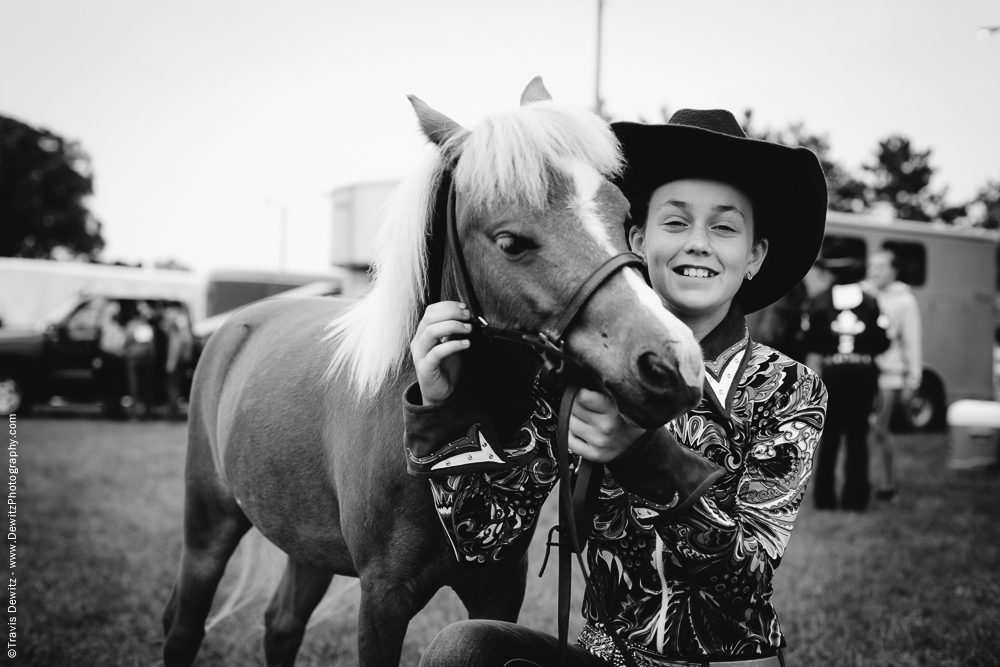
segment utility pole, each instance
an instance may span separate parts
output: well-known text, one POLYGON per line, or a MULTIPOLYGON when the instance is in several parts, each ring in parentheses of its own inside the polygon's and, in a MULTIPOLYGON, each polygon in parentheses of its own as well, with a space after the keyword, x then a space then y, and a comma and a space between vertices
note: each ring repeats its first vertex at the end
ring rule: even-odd
POLYGON ((595 113, 601 116, 604 116, 603 100, 600 93, 601 71, 602 33, 602 20, 604 0, 597 0, 597 29, 596 52, 595 100, 594 105, 595 113))
POLYGON ((279 271, 284 273, 287 269, 286 263, 287 237, 287 205, 282 204, 280 211, 279 233, 280 237, 279 242, 279 271))

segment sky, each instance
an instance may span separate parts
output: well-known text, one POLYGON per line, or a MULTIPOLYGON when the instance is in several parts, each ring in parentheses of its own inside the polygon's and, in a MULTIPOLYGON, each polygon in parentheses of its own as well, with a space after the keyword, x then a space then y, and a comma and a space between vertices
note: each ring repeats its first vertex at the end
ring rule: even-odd
MULTIPOLYGON (((516 104, 527 81, 539 74, 556 100, 593 107, 596 69, 597 0, 359 0, 258 0, 0 0, 3 32, 0 49, 0 113, 80 142, 92 160, 96 191, 87 204, 103 225, 104 259, 151 262, 172 259, 201 271, 242 268, 320 271, 330 265, 332 189, 357 183, 402 179, 415 165, 424 143, 406 95, 413 94, 464 125, 516 104)), ((936 188, 947 186, 952 203, 968 201, 987 180, 1000 180, 1000 33, 987 40, 976 38, 979 27, 1000 25, 1000 5, 994 0, 842 0, 836 3, 636 0, 604 0, 600 96, 614 119, 661 122, 661 108, 753 109, 756 126, 780 128, 801 120, 810 131, 828 135, 833 157, 853 170, 871 161, 878 141, 895 132, 907 135, 918 149, 931 148, 936 188)))

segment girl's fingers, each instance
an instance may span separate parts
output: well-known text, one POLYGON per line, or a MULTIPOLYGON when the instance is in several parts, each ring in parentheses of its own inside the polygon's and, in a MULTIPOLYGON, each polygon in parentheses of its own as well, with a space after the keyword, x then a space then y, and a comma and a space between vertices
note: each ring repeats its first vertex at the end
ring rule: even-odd
POLYGON ((431 304, 426 308, 417 328, 415 338, 420 336, 425 328, 430 325, 447 320, 455 320, 464 321, 470 319, 470 314, 465 305, 459 302, 449 301, 443 301, 431 304))
POLYGON ((604 393, 582 388, 578 393, 576 397, 576 404, 588 411, 596 413, 608 413, 617 411, 616 407, 610 396, 604 393))
POLYGON ((468 334, 471 332, 472 328, 471 324, 455 320, 446 320, 428 326, 424 331, 421 338, 435 345, 441 338, 447 336, 454 336, 468 334))
POLYGON ((426 356, 437 346, 442 342, 446 342, 447 337, 464 335, 471 332, 471 324, 450 319, 428 325, 416 335, 411 343, 411 352, 416 362, 426 356))
POLYGON ((570 432, 568 439, 569 450, 573 453, 585 459, 601 463, 606 462, 609 457, 606 453, 583 440, 570 432))
POLYGON ((574 415, 571 414, 569 424, 569 434, 582 441, 596 445, 600 442, 603 435, 595 426, 574 415))
MULTIPOLYGON (((575 418, 581 425, 585 424, 592 435, 606 436, 614 429, 620 418, 614 403, 602 404, 598 406, 605 409, 596 411, 585 407, 585 403, 576 402, 573 406, 571 413, 571 418, 575 418)), ((583 436, 589 440, 593 439, 583 436)))
POLYGON ((470 342, 466 339, 460 339, 458 340, 451 340, 434 346, 423 358, 423 362, 425 369, 428 365, 432 368, 437 369, 441 364, 443 360, 456 353, 468 349, 470 342))

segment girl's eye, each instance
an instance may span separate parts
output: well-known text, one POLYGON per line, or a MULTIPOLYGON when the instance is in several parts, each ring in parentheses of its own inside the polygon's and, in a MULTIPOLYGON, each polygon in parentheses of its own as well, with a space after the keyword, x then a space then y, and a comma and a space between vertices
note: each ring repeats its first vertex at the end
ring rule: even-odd
POLYGON ((536 247, 534 243, 526 238, 509 233, 501 233, 496 237, 495 242, 498 248, 507 255, 514 256, 519 255, 528 250, 536 247))

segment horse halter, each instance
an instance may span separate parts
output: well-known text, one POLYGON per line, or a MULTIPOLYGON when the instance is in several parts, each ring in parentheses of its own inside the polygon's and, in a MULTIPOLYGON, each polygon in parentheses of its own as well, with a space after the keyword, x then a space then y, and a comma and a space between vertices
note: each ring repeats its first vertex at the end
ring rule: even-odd
POLYGON ((546 384, 564 383, 558 418, 557 437, 557 462, 560 489, 559 524, 551 529, 547 547, 555 545, 559 547, 558 627, 561 665, 565 665, 569 618, 572 558, 574 553, 584 576, 587 593, 592 599, 599 618, 628 667, 635 667, 635 662, 621 638, 608 619, 593 585, 582 553, 586 540, 580 539, 593 515, 604 466, 581 458, 576 470, 575 485, 568 444, 570 415, 575 396, 587 381, 599 387, 602 381, 573 359, 565 349, 565 335, 578 313, 605 282, 620 270, 630 266, 645 270, 645 263, 636 253, 623 252, 613 256, 596 268, 576 289, 561 310, 537 333, 493 326, 488 323, 476 298, 458 236, 454 181, 449 171, 442 177, 448 180, 445 253, 451 257, 452 279, 459 296, 469 310, 474 331, 479 331, 486 339, 511 342, 533 348, 543 358, 542 379, 546 384), (551 542, 551 533, 558 529, 560 533, 560 543, 551 542))
POLYGON ((632 266, 642 269, 646 266, 642 259, 634 253, 626 251, 613 256, 600 265, 580 284, 560 311, 537 333, 515 329, 492 326, 484 318, 471 281, 458 235, 454 180, 449 177, 447 206, 446 241, 445 253, 451 256, 452 280, 460 298, 469 309, 473 328, 483 334, 487 339, 506 341, 531 347, 542 356, 543 364, 543 380, 558 380, 570 366, 574 374, 583 376, 591 380, 600 380, 582 366, 573 360, 565 350, 565 335, 576 316, 601 286, 617 272, 627 267, 632 266))

